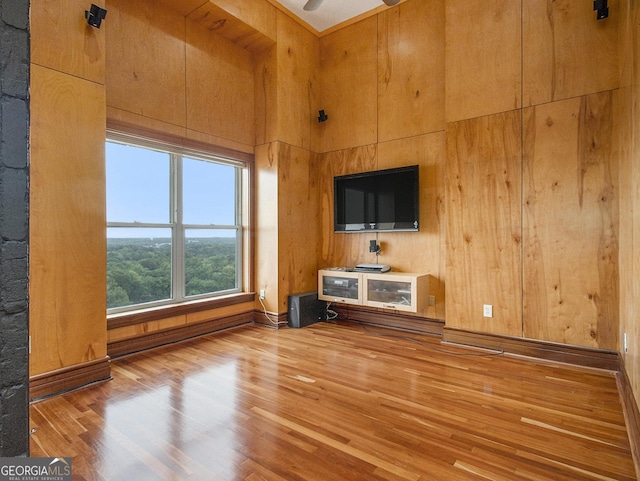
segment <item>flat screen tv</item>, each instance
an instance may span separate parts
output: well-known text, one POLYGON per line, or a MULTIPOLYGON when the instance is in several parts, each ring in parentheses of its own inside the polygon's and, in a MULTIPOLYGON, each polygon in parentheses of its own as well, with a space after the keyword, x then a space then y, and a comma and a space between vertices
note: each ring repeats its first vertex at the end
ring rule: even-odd
POLYGON ((419 231, 419 169, 418 164, 404 167, 360 173, 334 177, 334 231, 342 233, 354 232, 387 231, 419 231))

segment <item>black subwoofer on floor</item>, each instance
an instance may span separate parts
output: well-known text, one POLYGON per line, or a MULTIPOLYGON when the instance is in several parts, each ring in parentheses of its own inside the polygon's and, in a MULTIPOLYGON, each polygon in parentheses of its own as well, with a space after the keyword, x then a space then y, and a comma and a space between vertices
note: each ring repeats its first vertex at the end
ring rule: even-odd
POLYGON ((299 328, 307 326, 322 320, 324 320, 325 310, 326 303, 318 300, 317 290, 288 296, 288 327, 299 328))

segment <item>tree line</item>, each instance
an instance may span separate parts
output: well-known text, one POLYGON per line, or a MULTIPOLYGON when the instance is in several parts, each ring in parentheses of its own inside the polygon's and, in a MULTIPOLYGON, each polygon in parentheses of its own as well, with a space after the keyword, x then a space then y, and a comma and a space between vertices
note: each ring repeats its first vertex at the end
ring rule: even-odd
MULTIPOLYGON (((112 308, 133 305, 171 298, 171 280, 172 264, 170 239, 127 239, 109 238, 107 244, 107 307, 112 308)), ((189 240, 185 247, 185 294, 189 296, 232 289, 236 288, 236 240, 232 238, 203 238, 189 240)))

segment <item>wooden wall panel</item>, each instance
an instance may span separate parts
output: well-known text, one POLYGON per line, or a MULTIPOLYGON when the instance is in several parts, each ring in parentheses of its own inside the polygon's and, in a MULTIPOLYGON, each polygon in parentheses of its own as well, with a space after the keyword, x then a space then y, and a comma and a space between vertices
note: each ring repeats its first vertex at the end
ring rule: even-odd
POLYGON ((274 41, 277 39, 277 19, 278 9, 266 0, 209 0, 213 3, 232 14, 247 24, 274 41))
MULTIPOLYGON (((255 250, 256 254, 255 267, 255 288, 258 293, 261 288, 266 290, 265 306, 271 312, 276 312, 279 306, 278 287, 279 282, 278 261, 277 255, 279 239, 278 234, 278 142, 256 146, 255 159, 255 250)), ((256 309, 261 309, 262 307, 256 298, 256 309)))
POLYGON ((640 69, 640 7, 637 2, 629 0, 620 0, 620 59, 621 87, 616 98, 615 131, 617 135, 620 160, 620 267, 620 310, 619 347, 636 402, 640 402, 640 315, 640 232, 640 149, 640 79, 638 73, 640 69), (628 350, 624 350, 623 337, 626 332, 628 350))
POLYGON ((253 154, 254 150, 254 146, 249 144, 242 143, 232 140, 178 126, 139 115, 123 110, 110 107, 107 107, 107 112, 108 126, 120 131, 134 133, 159 140, 165 139, 182 144, 198 145, 207 144, 216 148, 229 149, 249 154, 253 154))
POLYGON ((523 87, 524 105, 529 106, 617 88, 619 84, 618 65, 618 21, 622 18, 617 0, 609 0, 610 16, 604 20, 597 20, 592 2, 569 0, 559 0, 551 2, 544 0, 529 0, 524 2, 523 25, 523 87))
POLYGON ((31 43, 31 62, 43 66, 102 84, 105 82, 105 28, 97 29, 88 25, 83 13, 92 5, 83 0, 31 0, 31 9, 33 13, 30 17, 31 43))
POLYGON ((261 145, 270 142, 276 141, 278 137, 278 106, 277 83, 278 82, 277 71, 278 52, 276 47, 274 47, 254 55, 254 71, 255 135, 255 145, 261 145))
POLYGON ((439 0, 405 2, 378 15, 378 138, 379 142, 444 130, 444 3, 439 0))
POLYGON ((370 234, 352 233, 334 233, 333 176, 368 171, 377 169, 377 146, 372 144, 367 146, 359 147, 331 152, 319 156, 316 171, 318 182, 320 210, 320 232, 322 233, 318 264, 319 268, 342 266, 352 266, 364 262, 373 262, 370 256, 369 245, 370 234))
POLYGON ((632 0, 618 0, 620 7, 620 17, 617 24, 618 28, 619 47, 618 52, 618 64, 620 72, 620 88, 631 88, 630 93, 634 93, 633 88, 637 87, 638 81, 637 65, 638 61, 638 48, 640 48, 640 41, 638 21, 638 4, 632 0))
POLYGON ((276 42, 277 34, 277 9, 265 0, 210 0, 188 15, 189 19, 201 24, 208 30, 216 33, 242 47, 254 52, 258 52, 270 47, 276 42))
POLYGON ((639 130, 640 109, 636 99, 640 99, 640 87, 628 85, 621 88, 614 96, 615 113, 614 118, 614 127, 619 147, 619 193, 620 205, 619 238, 620 320, 617 349, 621 354, 627 374, 636 400, 640 399, 640 318, 637 314, 640 310, 640 191, 640 167, 636 159, 640 158, 639 130), (627 349, 625 352, 624 339, 626 333, 627 349))
POLYGON ((519 110, 448 124, 446 132, 447 170, 446 175, 447 267, 446 321, 447 327, 514 336, 522 336, 521 221, 521 126, 519 110), (493 318, 483 318, 483 304, 493 305, 493 318))
POLYGON ((619 209, 620 213, 619 230, 619 245, 620 311, 620 341, 617 348, 624 356, 624 349, 622 340, 624 333, 634 325, 628 321, 635 317, 634 286, 635 282, 634 266, 634 194, 636 183, 634 183, 634 165, 632 157, 633 121, 631 113, 632 97, 632 88, 624 87, 614 94, 614 131, 619 141, 619 209))
MULTIPOLYGON (((108 342, 115 342, 138 337, 150 333, 158 331, 158 320, 148 321, 137 324, 108 330, 108 342)), ((185 316, 179 316, 183 318, 185 316)))
POLYGON ((145 0, 135 3, 112 0, 110 7, 109 51, 107 58, 107 99, 110 118, 158 131, 181 135, 196 140, 210 142, 243 151, 255 144, 254 61, 250 52, 219 36, 167 7, 145 0))
POLYGON ((612 93, 607 92, 525 109, 524 166, 524 287, 524 331, 526 337, 569 344, 615 350, 617 343, 618 315, 618 232, 617 161, 612 155, 612 93))
POLYGON ((134 2, 126 0, 109 0, 107 36, 106 74, 107 100, 108 106, 137 114, 144 117, 184 127, 186 123, 185 74, 185 19, 177 13, 151 0, 141 0, 134 2))
POLYGON ((237 304, 231 305, 220 308, 206 310, 198 312, 188 313, 187 316, 186 324, 192 324, 207 321, 214 319, 229 317, 250 311, 253 307, 253 303, 239 303, 237 304))
POLYGON ((226 39, 236 45, 251 52, 260 52, 271 47, 275 44, 275 40, 266 36, 261 32, 248 25, 228 12, 210 2, 208 2, 187 17, 190 20, 200 25, 208 31, 226 39))
POLYGON ((625 327, 629 342, 629 349, 625 356, 625 365, 630 366, 629 373, 635 395, 636 402, 640 403, 640 317, 638 313, 640 309, 640 187, 640 165, 638 161, 640 157, 640 78, 638 74, 640 70, 640 7, 637 2, 633 2, 629 14, 632 43, 631 62, 634 73, 633 80, 630 81, 632 102, 628 104, 632 109, 633 141, 631 145, 631 154, 629 158, 632 162, 633 168, 632 184, 636 188, 632 191, 633 215, 633 251, 632 262, 633 268, 632 315, 625 318, 625 327))
POLYGON ((423 315, 436 319, 445 319, 445 258, 446 253, 444 208, 445 152, 445 136, 444 131, 430 134, 378 144, 378 168, 383 169, 416 164, 420 165, 420 232, 383 232, 366 238, 377 238, 383 252, 376 261, 375 255, 369 254, 362 262, 378 262, 391 265, 395 271, 424 273, 431 274, 429 285, 430 295, 435 295, 436 305, 429 307, 423 315))
POLYGON ((251 53, 195 23, 187 20, 186 67, 186 93, 187 127, 192 130, 206 133, 250 145, 255 143, 253 64, 251 53))
POLYGON ((346 28, 321 38, 320 69, 321 95, 319 109, 324 109, 330 118, 319 127, 320 151, 325 152, 372 144, 377 141, 377 17, 371 17, 346 28))
MULTIPOLYGON (((196 143, 203 143, 218 147, 231 149, 239 152, 243 152, 249 154, 253 154, 254 150, 254 145, 226 138, 211 134, 201 132, 196 130, 186 129, 185 134, 185 138, 196 143)), ((235 136, 239 138, 240 136, 235 136)))
POLYGON ((280 142, 278 152, 278 240, 278 265, 279 288, 278 312, 287 312, 287 296, 298 293, 316 290, 317 284, 318 257, 317 253, 321 234, 319 222, 318 189, 318 180, 315 172, 313 159, 315 155, 306 150, 280 142))
POLYGON ((162 121, 150 118, 140 114, 133 113, 129 111, 113 107, 107 106, 107 117, 110 123, 116 123, 120 125, 128 125, 135 126, 136 129, 154 132, 158 132, 175 137, 185 137, 185 127, 162 121))
POLYGON ((241 303, 224 307, 173 316, 162 319, 148 321, 133 325, 109 329, 108 334, 108 343, 134 338, 148 334, 154 333, 169 329, 179 328, 209 321, 233 316, 237 314, 252 311, 254 307, 252 303, 241 303))
MULTIPOLYGON (((316 289, 320 227, 318 223, 318 184, 314 166, 314 154, 304 149, 279 142, 275 142, 256 147, 256 291, 266 289, 265 305, 268 311, 274 313, 286 313, 289 295, 316 289)), ((262 306, 256 301, 256 308, 261 310, 262 306)))
POLYGON ((446 86, 445 109, 447 122, 465 119, 512 110, 521 106, 521 3, 498 0, 446 0, 445 76, 446 86))
POLYGON ((209 2, 211 0, 158 0, 158 3, 163 4, 175 11, 181 14, 181 16, 185 17, 203 5, 209 2))
POLYGON ((319 95, 319 68, 320 40, 288 16, 279 12, 278 16, 277 79, 278 92, 277 97, 277 136, 278 140, 303 148, 317 151, 319 95))
POLYGON ((34 375, 106 357, 106 265, 104 155, 105 109, 104 86, 53 70, 31 65, 31 129, 30 138, 31 186, 30 209, 30 333, 32 337, 32 353, 30 357, 30 374, 34 375))

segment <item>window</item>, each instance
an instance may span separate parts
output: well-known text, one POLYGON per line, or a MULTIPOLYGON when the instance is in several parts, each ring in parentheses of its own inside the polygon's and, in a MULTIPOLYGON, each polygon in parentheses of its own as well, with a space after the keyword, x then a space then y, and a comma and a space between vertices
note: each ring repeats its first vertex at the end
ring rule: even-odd
POLYGON ((242 281, 242 177, 244 166, 241 162, 166 148, 150 143, 136 144, 117 138, 106 142, 107 212, 107 306, 110 313, 222 295, 241 291, 242 281))

